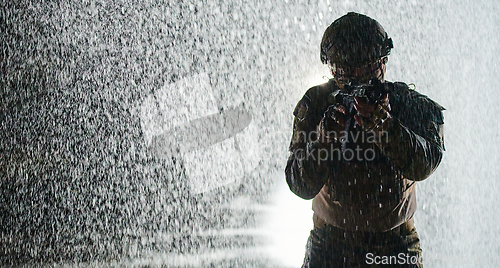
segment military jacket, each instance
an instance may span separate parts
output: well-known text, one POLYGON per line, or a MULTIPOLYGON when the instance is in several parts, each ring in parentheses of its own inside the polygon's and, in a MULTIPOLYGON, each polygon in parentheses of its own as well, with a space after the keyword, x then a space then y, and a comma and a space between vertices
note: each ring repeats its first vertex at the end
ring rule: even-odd
POLYGON ((349 230, 386 231, 394 228, 410 219, 416 211, 415 183, 428 177, 439 165, 444 150, 442 106, 400 82, 386 82, 389 90, 390 118, 381 125, 383 135, 375 135, 358 127, 337 134, 337 140, 328 144, 318 142, 318 126, 327 108, 335 103, 330 94, 339 89, 332 79, 329 82, 309 89, 298 103, 294 111, 294 122, 292 140, 290 144, 290 154, 285 171, 288 185, 295 194, 305 199, 313 198, 313 209, 316 215, 329 224, 349 230))

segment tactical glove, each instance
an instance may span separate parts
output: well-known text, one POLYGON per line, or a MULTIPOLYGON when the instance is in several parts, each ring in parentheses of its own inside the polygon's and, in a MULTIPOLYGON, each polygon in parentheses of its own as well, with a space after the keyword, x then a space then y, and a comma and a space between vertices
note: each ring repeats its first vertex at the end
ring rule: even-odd
POLYGON ((323 117, 320 122, 318 126, 318 140, 323 144, 328 144, 333 142, 337 142, 342 137, 345 127, 347 119, 347 115, 346 107, 339 103, 329 106, 325 112, 323 117))
POLYGON ((354 98, 355 102, 354 107, 358 113, 354 115, 355 122, 359 125, 365 130, 377 131, 380 125, 386 120, 391 117, 389 113, 391 109, 389 102, 388 94, 386 92, 382 97, 373 104, 371 104, 364 99, 359 97, 354 98))

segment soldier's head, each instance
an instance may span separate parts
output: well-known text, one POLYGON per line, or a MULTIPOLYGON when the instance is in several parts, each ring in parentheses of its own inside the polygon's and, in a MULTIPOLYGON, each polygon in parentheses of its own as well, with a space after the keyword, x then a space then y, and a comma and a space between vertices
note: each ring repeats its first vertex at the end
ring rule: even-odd
POLYGON ((325 30, 321 44, 321 60, 324 64, 328 64, 337 83, 341 88, 344 85, 352 83, 367 83, 373 76, 384 82, 385 66, 387 61, 387 57, 393 47, 393 43, 381 25, 375 20, 365 15, 349 12, 349 13, 337 19, 325 30))

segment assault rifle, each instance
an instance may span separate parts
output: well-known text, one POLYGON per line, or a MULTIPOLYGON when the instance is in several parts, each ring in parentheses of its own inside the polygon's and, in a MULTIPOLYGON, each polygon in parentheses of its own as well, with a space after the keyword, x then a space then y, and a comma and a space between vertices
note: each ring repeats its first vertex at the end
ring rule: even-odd
POLYGON ((354 106, 355 102, 355 97, 361 98, 361 99, 370 104, 376 104, 381 101, 384 96, 388 93, 388 86, 386 83, 382 83, 378 78, 371 78, 367 84, 352 83, 345 85, 343 90, 337 90, 330 95, 335 99, 334 102, 343 104, 347 109, 347 119, 345 127, 345 136, 343 139, 342 148, 342 152, 344 152, 348 143, 352 142, 351 137, 353 131, 354 133, 357 124, 354 119, 354 116, 357 112, 354 106))

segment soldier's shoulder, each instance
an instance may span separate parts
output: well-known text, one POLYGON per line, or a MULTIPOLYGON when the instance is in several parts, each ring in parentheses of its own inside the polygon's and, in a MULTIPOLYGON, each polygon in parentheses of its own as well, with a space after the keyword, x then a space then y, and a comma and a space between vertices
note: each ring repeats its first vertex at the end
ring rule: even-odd
POLYGON ((308 114, 315 111, 323 111, 326 109, 328 96, 332 91, 333 81, 332 80, 328 81, 328 82, 311 87, 307 90, 301 100, 297 104, 294 110, 294 115, 299 117, 304 117, 308 114))
POLYGON ((308 89, 303 97, 307 97, 312 104, 322 106, 320 105, 324 104, 327 99, 329 94, 332 93, 335 89, 335 84, 333 80, 334 79, 332 79, 328 81, 328 82, 314 86, 308 89))
POLYGON ((307 90, 306 95, 307 95, 313 98, 320 98, 325 96, 331 93, 332 89, 334 86, 334 82, 332 79, 327 82, 317 85, 312 87, 307 90))
POLYGON ((398 106, 406 108, 404 113, 408 113, 408 116, 422 115, 425 118, 442 124, 444 119, 442 111, 446 109, 445 108, 427 96, 419 92, 415 89, 415 85, 411 84, 407 84, 403 82, 389 82, 392 86, 390 102, 398 106))

